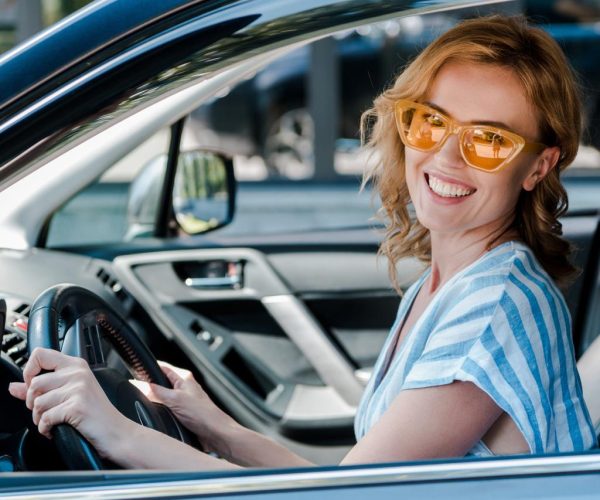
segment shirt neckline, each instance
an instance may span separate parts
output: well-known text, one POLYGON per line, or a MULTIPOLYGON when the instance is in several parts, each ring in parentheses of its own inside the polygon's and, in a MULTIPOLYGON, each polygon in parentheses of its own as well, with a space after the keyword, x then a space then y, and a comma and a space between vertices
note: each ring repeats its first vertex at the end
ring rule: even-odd
POLYGON ((385 356, 375 376, 374 392, 379 388, 393 366, 399 362, 408 344, 413 338, 413 334, 418 325, 422 322, 438 299, 449 286, 486 258, 494 254, 500 249, 511 245, 513 248, 526 246, 519 241, 515 240, 510 240, 496 246, 485 252, 475 260, 453 275, 438 291, 409 330, 398 349, 395 348, 397 343, 400 332, 412 308, 418 294, 427 279, 431 273, 431 266, 427 267, 423 274, 416 283, 416 286, 411 296, 402 300, 410 299, 407 307, 402 311, 402 316, 385 348, 385 356))

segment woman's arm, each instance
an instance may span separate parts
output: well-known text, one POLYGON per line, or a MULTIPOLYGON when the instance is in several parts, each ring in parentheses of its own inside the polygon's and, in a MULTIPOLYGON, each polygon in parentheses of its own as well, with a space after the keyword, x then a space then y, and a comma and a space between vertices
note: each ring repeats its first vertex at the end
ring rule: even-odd
MULTIPOLYGON (((391 462, 435 458, 464 456, 489 429, 503 412, 486 393, 470 382, 456 382, 447 385, 401 391, 379 421, 350 451, 342 460, 341 465, 364 463, 391 462)), ((223 425, 223 420, 214 426, 209 448, 228 461, 242 466, 271 467, 293 467, 312 465, 307 461, 302 459, 274 441, 234 422, 223 425)))
MULTIPOLYGON (((376 462, 386 462, 440 457, 463 456, 483 436, 503 412, 486 393, 470 382, 455 382, 447 385, 401 391, 380 420, 358 444, 354 446, 343 460, 342 464, 376 462)), ((173 390, 153 385, 141 388, 152 399, 168 406, 189 429, 196 433, 205 448, 238 465, 276 467, 305 466, 310 464, 272 440, 239 425, 215 405, 194 378, 191 372, 160 362, 163 370, 173 385, 173 390)))
POLYGON ((125 421, 115 425, 121 425, 122 437, 119 441, 113 441, 106 457, 124 468, 139 469, 208 470, 240 469, 239 466, 225 460, 214 457, 174 439, 167 435, 140 425, 126 418, 125 421))
POLYGON ((244 467, 266 467, 270 468, 291 467, 306 467, 314 464, 295 454, 272 439, 242 426, 238 424, 227 432, 220 435, 219 440, 221 444, 215 452, 228 461, 244 467))
POLYGON ((487 431, 502 413, 502 408, 498 407, 488 394, 472 383, 457 381, 447 385, 401 391, 381 418, 371 429, 350 451, 342 461, 343 464, 404 461, 434 458, 464 456, 487 431))
MULTIPOLYGON (((311 464, 270 439, 239 425, 214 405, 190 375, 186 380, 175 380, 174 389, 159 389, 151 387, 156 399, 162 399, 201 439, 205 447, 224 458, 219 459, 188 446, 167 436, 133 422, 119 413, 109 401, 85 361, 46 349, 35 349, 24 371, 24 383, 13 383, 9 389, 12 395, 25 400, 41 433, 50 438, 52 426, 65 422, 74 427, 85 436, 101 455, 125 467, 136 468, 187 469, 201 470, 236 468, 240 466, 257 466, 280 467, 306 466, 311 464), (199 390, 203 393, 200 400, 191 398, 189 394, 199 390)), ((439 457, 462 456, 482 437, 500 415, 502 411, 485 392, 470 382, 456 382, 448 385, 402 391, 376 425, 344 458, 342 464, 397 461, 439 457)), ((172 382, 175 374, 165 370, 172 382)))
POLYGON ((219 469, 236 467, 192 448, 165 435, 141 426, 122 415, 110 402, 85 361, 50 349, 35 348, 23 372, 24 383, 10 383, 9 391, 13 396, 23 400, 32 412, 33 421, 42 435, 52 439, 52 427, 63 422, 77 429, 94 447, 100 455, 124 467, 174 468, 179 469, 219 469))
POLYGON ((86 437, 102 457, 107 458, 124 467, 133 468, 182 469, 203 470, 237 468, 233 461, 245 466, 304 466, 310 464, 271 440, 240 426, 215 406, 206 395, 203 404, 197 400, 195 408, 211 418, 206 420, 216 425, 203 427, 205 431, 212 429, 218 430, 219 436, 209 436, 208 442, 223 445, 219 449, 213 448, 225 459, 219 459, 195 449, 166 435, 140 425, 123 416, 110 402, 85 361, 53 350, 39 348, 34 350, 24 370, 24 383, 11 383, 9 390, 12 395, 25 401, 41 434, 51 439, 51 430, 54 425, 65 423, 73 427, 86 437))
POLYGON ((141 382, 134 382, 150 400, 167 405, 182 424, 195 433, 205 450, 213 452, 227 461, 246 467, 300 467, 313 465, 310 462, 295 454, 275 441, 269 438, 242 426, 213 403, 202 387, 195 380, 190 371, 159 361, 160 366, 174 388, 168 389, 158 385, 141 382))

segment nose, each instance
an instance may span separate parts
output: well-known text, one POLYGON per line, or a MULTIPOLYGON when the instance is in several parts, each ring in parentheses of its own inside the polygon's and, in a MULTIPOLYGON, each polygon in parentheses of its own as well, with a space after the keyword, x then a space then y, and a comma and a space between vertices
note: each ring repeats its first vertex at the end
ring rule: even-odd
POLYGON ((439 166, 443 167, 458 168, 463 168, 465 164, 460 151, 459 139, 459 135, 455 133, 452 133, 435 153, 434 157, 439 166))

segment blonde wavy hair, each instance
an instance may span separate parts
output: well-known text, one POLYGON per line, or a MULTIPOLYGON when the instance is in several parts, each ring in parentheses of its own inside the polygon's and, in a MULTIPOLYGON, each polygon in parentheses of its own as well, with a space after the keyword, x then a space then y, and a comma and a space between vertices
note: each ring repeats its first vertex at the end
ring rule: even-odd
MULTIPOLYGON (((402 98, 420 101, 424 99, 442 66, 450 62, 461 62, 494 65, 510 68, 521 82, 527 98, 536 111, 540 135, 539 142, 561 148, 558 163, 531 192, 523 190, 519 198, 511 228, 515 229, 524 243, 530 247, 543 267, 559 286, 566 286, 577 271, 569 260, 571 245, 561 237, 562 227, 558 219, 566 212, 568 205, 567 195, 558 175, 575 159, 581 135, 581 103, 575 77, 562 51, 556 42, 543 30, 529 26, 523 17, 509 17, 496 15, 463 21, 430 44, 405 68, 392 85, 374 100, 373 107, 365 112, 361 119, 361 132, 364 144, 377 154, 377 161, 373 168, 365 174, 364 183, 371 182, 379 194, 382 204, 380 213, 386 224, 385 236, 379 251, 388 258, 390 276, 395 288, 400 291, 395 266, 402 257, 414 256, 425 262, 431 262, 430 231, 409 215, 410 199, 405 177, 404 146, 398 135, 394 119, 394 103, 402 98)), ((487 244, 494 245, 495 238, 487 244)))

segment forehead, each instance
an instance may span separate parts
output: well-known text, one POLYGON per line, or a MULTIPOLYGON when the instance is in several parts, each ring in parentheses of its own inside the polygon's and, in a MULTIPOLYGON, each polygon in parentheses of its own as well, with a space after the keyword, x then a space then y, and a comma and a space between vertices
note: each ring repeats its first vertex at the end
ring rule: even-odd
POLYGON ((506 124, 509 129, 529 139, 535 139, 538 135, 537 117, 534 108, 527 100, 523 86, 514 72, 509 68, 493 65, 459 62, 452 62, 443 66, 437 74, 426 96, 427 100, 444 110, 459 122, 498 122, 506 124))

